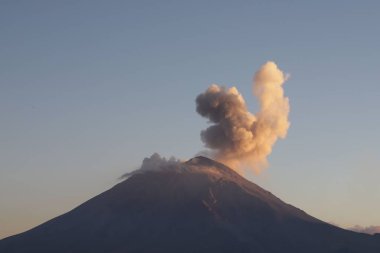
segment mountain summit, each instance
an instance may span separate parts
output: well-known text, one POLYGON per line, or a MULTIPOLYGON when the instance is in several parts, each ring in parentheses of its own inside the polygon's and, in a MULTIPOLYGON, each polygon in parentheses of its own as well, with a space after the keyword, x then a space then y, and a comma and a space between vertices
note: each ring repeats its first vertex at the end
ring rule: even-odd
POLYGON ((126 179, 109 190, 93 198, 67 213, 51 220, 26 232, 0 240, 0 253, 83 253, 166 252, 197 252, 202 253, 225 252, 285 253, 289 252, 328 253, 358 252, 380 253, 380 238, 341 229, 321 221, 282 201, 274 195, 242 177, 225 165, 204 157, 199 156, 184 162, 176 162, 165 164, 153 169, 139 170, 129 175, 126 179))

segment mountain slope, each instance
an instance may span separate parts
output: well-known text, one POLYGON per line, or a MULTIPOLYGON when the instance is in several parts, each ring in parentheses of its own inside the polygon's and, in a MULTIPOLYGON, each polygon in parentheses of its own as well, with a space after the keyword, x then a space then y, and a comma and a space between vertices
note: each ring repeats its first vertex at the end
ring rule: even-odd
POLYGON ((184 163, 155 170, 139 171, 109 190, 95 197, 69 212, 24 233, 4 239, 0 241, 0 252, 15 253, 53 252, 57 253, 102 252, 112 253, 125 252, 260 252, 266 253, 279 252, 330 252, 380 252, 380 238, 344 230, 330 225, 310 216, 301 210, 285 203, 267 191, 245 179, 224 165, 203 157, 196 157, 184 163))

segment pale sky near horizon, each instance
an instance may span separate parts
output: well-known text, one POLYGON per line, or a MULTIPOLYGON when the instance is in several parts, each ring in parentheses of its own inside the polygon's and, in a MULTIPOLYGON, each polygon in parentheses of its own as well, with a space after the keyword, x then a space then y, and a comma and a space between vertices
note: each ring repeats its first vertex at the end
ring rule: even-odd
POLYGON ((257 69, 268 60, 274 60, 282 70, 291 76, 283 87, 290 101, 290 127, 287 138, 277 142, 269 158, 270 166, 261 175, 247 174, 245 176, 287 202, 318 218, 344 227, 380 225, 380 136, 379 132, 380 86, 380 1, 112 1, 21 1, 2 0, 0 6, 0 238, 24 231, 67 211, 116 184, 119 176, 138 167, 143 159, 155 152, 167 157, 173 155, 181 159, 188 159, 204 149, 199 132, 207 126, 207 121, 195 113, 195 97, 213 83, 229 86, 235 85, 243 95, 252 111, 257 111, 257 103, 251 92, 252 77, 257 69))

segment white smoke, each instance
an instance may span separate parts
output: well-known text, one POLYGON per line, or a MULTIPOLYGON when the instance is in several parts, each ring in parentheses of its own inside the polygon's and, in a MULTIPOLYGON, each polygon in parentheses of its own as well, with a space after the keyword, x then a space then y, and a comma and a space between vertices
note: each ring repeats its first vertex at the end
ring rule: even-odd
POLYGON ((288 120, 289 108, 289 102, 288 98, 284 96, 284 91, 282 85, 287 78, 274 62, 266 62, 254 76, 253 85, 253 93, 258 98, 259 104, 259 112, 255 115, 248 111, 245 100, 235 87, 229 88, 221 87, 215 84, 211 85, 207 90, 196 98, 197 112, 202 116, 208 118, 213 125, 201 132, 201 138, 207 147, 214 150, 214 158, 236 169, 248 167, 253 169, 257 173, 267 166, 267 157, 272 151, 272 147, 278 138, 285 138, 290 124, 288 120))

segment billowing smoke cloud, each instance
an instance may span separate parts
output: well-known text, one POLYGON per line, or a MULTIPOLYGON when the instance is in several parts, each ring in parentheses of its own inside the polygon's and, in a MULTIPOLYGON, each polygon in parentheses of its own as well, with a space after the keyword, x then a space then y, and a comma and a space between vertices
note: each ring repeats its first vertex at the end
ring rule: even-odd
POLYGON ((236 169, 249 167, 258 172, 267 166, 267 157, 272 151, 272 147, 278 138, 285 138, 290 124, 288 120, 289 108, 289 103, 288 98, 284 96, 284 91, 282 85, 286 79, 285 75, 277 66, 274 62, 266 62, 255 75, 253 82, 253 93, 258 98, 259 104, 259 112, 255 115, 248 111, 245 100, 235 87, 229 88, 222 87, 215 84, 211 85, 207 90, 196 98, 197 112, 202 116, 208 118, 213 125, 201 132, 201 138, 207 147, 213 150, 213 154, 214 158, 236 169))
POLYGON ((165 157, 161 157, 158 153, 154 153, 151 157, 147 158, 144 158, 144 159, 140 168, 134 171, 125 174, 120 177, 120 179, 126 178, 137 173, 149 171, 157 171, 169 169, 174 169, 181 165, 181 161, 173 157, 166 159, 165 157))

